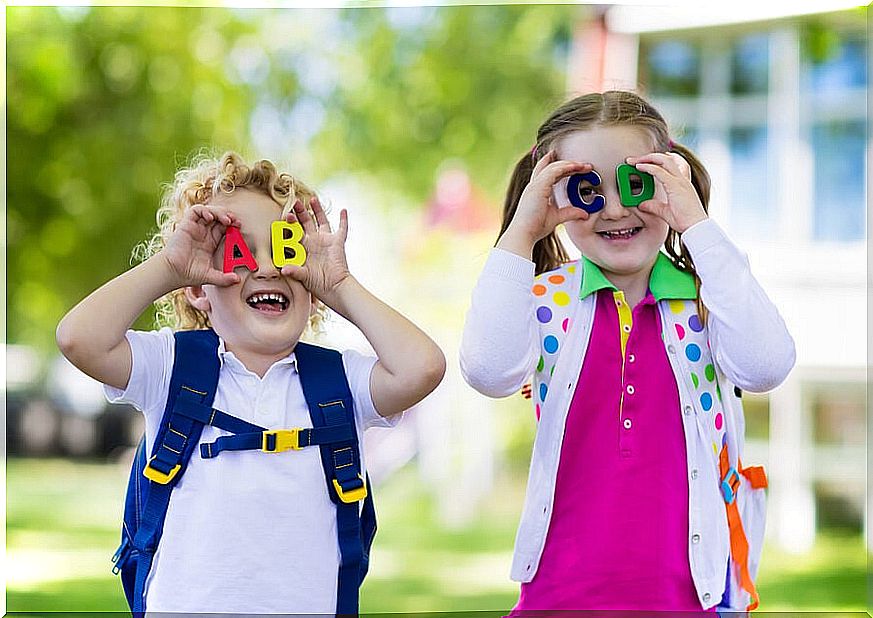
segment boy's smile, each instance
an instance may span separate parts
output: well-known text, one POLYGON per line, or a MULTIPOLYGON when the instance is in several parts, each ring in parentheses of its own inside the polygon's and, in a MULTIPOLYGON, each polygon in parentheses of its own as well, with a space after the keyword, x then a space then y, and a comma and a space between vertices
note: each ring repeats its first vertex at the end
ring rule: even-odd
MULTIPOLYGON (((195 307, 206 312, 215 331, 225 342, 227 350, 233 352, 248 369, 261 375, 275 362, 290 354, 308 323, 314 298, 300 282, 282 275, 272 260, 271 223, 281 218, 282 207, 266 194, 243 188, 237 188, 230 194, 221 194, 209 200, 209 205, 225 208, 234 214, 240 222, 240 232, 257 264, 257 269, 252 271, 242 265, 233 269, 240 277, 239 283, 226 287, 211 285, 189 288, 188 299, 195 307)), ((224 253, 223 241, 214 254, 213 263, 217 269, 221 269, 224 253)))

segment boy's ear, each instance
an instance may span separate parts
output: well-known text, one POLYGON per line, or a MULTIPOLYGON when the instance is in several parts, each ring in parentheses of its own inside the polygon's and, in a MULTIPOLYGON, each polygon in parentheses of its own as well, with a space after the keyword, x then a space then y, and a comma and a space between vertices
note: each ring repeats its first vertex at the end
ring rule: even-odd
POLYGON ((311 317, 315 315, 319 307, 320 302, 314 294, 310 293, 310 309, 309 316, 311 317))
POLYGON ((185 296, 189 304, 196 309, 206 313, 210 312, 211 306, 209 301, 202 286, 189 286, 183 289, 185 296))

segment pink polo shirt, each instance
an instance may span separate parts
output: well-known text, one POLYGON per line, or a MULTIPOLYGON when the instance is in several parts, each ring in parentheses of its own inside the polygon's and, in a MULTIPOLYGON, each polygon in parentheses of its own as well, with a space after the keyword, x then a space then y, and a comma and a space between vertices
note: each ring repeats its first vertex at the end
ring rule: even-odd
POLYGON ((677 387, 664 347, 656 301, 651 292, 630 312, 621 292, 601 287, 597 293, 595 316, 589 345, 567 418, 556 483, 553 513, 539 566, 533 581, 521 585, 520 599, 514 612, 540 610, 621 609, 625 610, 702 611, 692 580, 688 556, 688 488, 686 454, 677 387))

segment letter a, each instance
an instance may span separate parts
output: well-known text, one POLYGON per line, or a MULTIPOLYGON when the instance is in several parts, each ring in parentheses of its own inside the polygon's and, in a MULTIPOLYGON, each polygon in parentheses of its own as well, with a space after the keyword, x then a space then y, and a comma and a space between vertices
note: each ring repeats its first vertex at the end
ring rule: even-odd
POLYGON ((227 227, 225 241, 224 263, 223 270, 225 273, 232 272, 237 266, 245 266, 251 271, 256 271, 258 267, 257 263, 250 250, 244 240, 238 227, 227 227))

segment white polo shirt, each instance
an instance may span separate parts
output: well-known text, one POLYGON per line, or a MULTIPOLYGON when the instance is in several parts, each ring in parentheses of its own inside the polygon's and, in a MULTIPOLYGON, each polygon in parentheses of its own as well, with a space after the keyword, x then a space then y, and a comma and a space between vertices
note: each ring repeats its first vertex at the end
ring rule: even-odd
MULTIPOLYGON (((146 586, 146 605, 148 612, 220 612, 246 614, 269 613, 335 613, 339 558, 335 508, 328 495, 318 447, 270 454, 259 451, 227 451, 212 459, 202 459, 196 449, 182 478, 172 493, 163 532, 146 586)), ((221 366, 213 408, 269 429, 312 427, 293 353, 271 366, 262 379, 248 369, 219 341, 221 366)), ((174 356, 173 330, 165 328, 155 332, 127 331, 133 359, 130 379, 126 391, 104 386, 108 401, 130 403, 145 414, 147 450, 150 454, 166 403, 174 356)), ((377 359, 347 350, 341 354, 354 402, 355 419, 360 445, 364 429, 373 426, 392 426, 401 418, 385 419, 375 411, 369 388, 370 373, 377 359)), ((229 433, 206 425, 199 442, 211 442, 229 433)))

